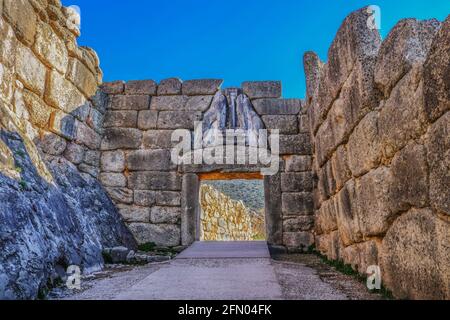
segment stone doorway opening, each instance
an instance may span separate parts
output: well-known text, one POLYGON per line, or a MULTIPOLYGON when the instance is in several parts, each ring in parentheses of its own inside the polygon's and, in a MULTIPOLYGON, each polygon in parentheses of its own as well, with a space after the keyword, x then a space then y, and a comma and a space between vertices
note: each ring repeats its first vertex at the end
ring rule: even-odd
POLYGON ((200 227, 200 241, 266 241, 265 206, 264 184, 262 178, 254 179, 255 176, 237 176, 234 180, 233 176, 228 176, 227 179, 222 178, 218 179, 213 175, 204 176, 200 181, 199 195, 200 227))

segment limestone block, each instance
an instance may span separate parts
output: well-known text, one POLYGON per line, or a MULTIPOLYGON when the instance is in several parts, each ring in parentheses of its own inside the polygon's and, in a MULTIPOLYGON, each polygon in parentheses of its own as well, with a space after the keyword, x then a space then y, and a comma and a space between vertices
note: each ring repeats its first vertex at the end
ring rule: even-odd
POLYGON ((316 211, 315 220, 315 230, 318 235, 325 234, 329 233, 338 229, 337 220, 337 196, 322 203, 320 209, 316 211))
POLYGON ((386 286, 393 292, 394 296, 400 299, 450 299, 449 287, 450 243, 450 225, 448 221, 441 220, 433 215, 432 211, 427 209, 413 209, 397 219, 387 233, 382 244, 381 262, 383 281, 386 286))
POLYGON ((34 92, 40 96, 43 94, 45 85, 46 77, 46 69, 44 65, 39 61, 30 49, 26 47, 21 44, 18 44, 16 55, 16 73, 19 78, 23 83, 25 87, 34 92))
POLYGON ((161 192, 156 192, 156 204, 159 206, 172 206, 176 207, 181 205, 181 194, 180 192, 166 191, 159 191, 161 192))
POLYGON ((352 176, 351 172, 349 168, 347 156, 347 150, 345 145, 342 145, 337 148, 331 159, 331 164, 334 175, 336 186, 337 191, 341 189, 344 185, 352 176))
POLYGON ((94 150, 88 150, 84 156, 84 160, 83 162, 92 166, 98 167, 100 164, 100 151, 94 150))
POLYGON ((314 238, 311 232, 284 232, 283 235, 283 241, 284 245, 291 249, 307 250, 314 242, 314 238))
POLYGON ((182 82, 180 79, 176 78, 168 78, 170 79, 165 79, 160 82, 158 86, 158 95, 162 96, 163 95, 180 95, 182 90, 182 82))
POLYGON ((407 144, 409 140, 416 139, 426 132, 428 124, 426 115, 424 111, 423 90, 423 82, 419 83, 421 75, 421 68, 413 68, 410 72, 402 78, 392 91, 390 96, 386 101, 380 112, 378 123, 378 129, 383 150, 384 156, 390 158, 399 150, 407 144))
POLYGON ((188 99, 184 107, 185 111, 198 111, 205 112, 211 105, 213 99, 213 95, 203 95, 199 96, 193 96, 188 99))
POLYGON ((181 219, 181 208, 179 207, 162 207, 156 206, 151 208, 151 222, 157 224, 161 224, 165 223, 170 224, 179 224, 181 219))
POLYGON ((61 75, 55 71, 51 71, 49 75, 49 79, 46 88, 46 92, 44 98, 46 103, 56 108, 58 108, 69 114, 76 113, 78 108, 85 108, 86 99, 76 88, 71 82, 67 80, 61 75))
POLYGON ((427 155, 430 174, 429 180, 430 188, 430 202, 434 209, 445 214, 450 215, 450 131, 450 112, 448 112, 434 123, 431 127, 427 136, 426 143, 427 155))
POLYGON ((335 98, 353 70, 355 62, 361 62, 365 64, 366 60, 376 58, 379 49, 382 42, 381 37, 377 29, 370 30, 368 22, 370 15, 366 7, 351 13, 343 22, 334 39, 328 52, 328 64, 325 70, 326 74, 320 79, 324 81, 324 85, 328 89, 319 93, 323 99, 321 103, 326 109, 335 98), (323 95, 328 91, 329 95, 323 95))
POLYGON ((214 79, 203 79, 201 80, 191 80, 183 82, 182 87, 182 93, 185 95, 191 95, 189 96, 198 95, 214 95, 220 88, 224 80, 214 79))
POLYGON ((242 87, 243 91, 250 99, 265 98, 280 98, 282 93, 282 86, 280 81, 256 81, 254 82, 246 82, 242 83, 242 87))
POLYGON ((100 176, 100 181, 104 187, 126 187, 127 183, 127 179, 126 178, 123 174, 119 173, 101 173, 100 176))
POLYGON ((97 179, 100 171, 98 167, 89 165, 84 163, 78 165, 78 170, 82 172, 86 173, 97 179))
POLYGON ((111 127, 127 127, 136 128, 137 124, 138 112, 129 110, 125 111, 126 110, 121 110, 119 111, 107 111, 105 117, 103 126, 106 128, 111 127))
POLYGON ((47 106, 38 96, 29 91, 23 90, 23 96, 24 102, 29 113, 31 122, 35 125, 40 128, 47 129, 49 121, 52 109, 47 106))
POLYGON ((119 204, 117 207, 119 211, 125 222, 132 223, 149 223, 150 221, 150 208, 131 205, 129 205, 119 204))
POLYGON ((64 157, 69 161, 77 165, 83 162, 85 153, 85 148, 82 146, 75 143, 68 143, 66 148, 64 152, 64 157))
POLYGON ((143 144, 145 148, 152 149, 169 149, 177 143, 171 143, 171 139, 173 131, 171 130, 150 130, 146 132, 145 131, 143 138, 143 144))
POLYGON ((118 94, 124 94, 125 84, 123 81, 116 81, 114 82, 104 83, 100 86, 101 90, 102 91, 107 94, 115 95, 118 94))
MULTIPOLYGON (((379 266, 379 248, 380 246, 379 241, 373 240, 364 242, 341 249, 341 258, 346 264, 350 264, 353 268, 361 274, 366 274, 369 266, 379 266)), ((383 273, 382 276, 382 282, 383 280, 383 273)))
POLYGON ((287 216, 304 215, 312 215, 314 212, 314 208, 313 197, 311 193, 304 192, 302 193, 282 193, 282 211, 283 215, 287 216))
POLYGON ((98 82, 96 76, 81 62, 77 59, 71 58, 69 62, 69 68, 67 73, 67 77, 86 97, 90 97, 94 95, 97 90, 98 82))
POLYGON ((202 112, 192 112, 170 111, 160 111, 158 118, 158 123, 157 125, 158 129, 188 129, 193 130, 196 121, 200 121, 202 116, 202 112))
POLYGON ((49 123, 49 127, 50 131, 59 135, 69 140, 73 140, 77 132, 76 121, 74 117, 63 112, 59 111, 53 111, 50 117, 49 123))
POLYGON ((97 132, 101 133, 105 117, 104 116, 101 112, 90 106, 89 110, 89 114, 87 119, 86 120, 87 124, 93 129, 97 132))
MULTIPOLYGON (((354 220, 359 225, 359 229, 363 236, 378 236, 382 235, 387 231, 396 212, 392 210, 397 200, 394 197, 391 181, 392 177, 390 170, 385 167, 381 167, 371 171, 356 181, 355 186, 354 209, 354 220)), ((403 195, 396 195, 400 197, 403 195)))
POLYGON ((37 24, 37 16, 34 10, 32 5, 30 1, 24 0, 5 0, 3 4, 3 14, 8 21, 10 22, 14 29, 18 38, 28 45, 32 45, 34 41, 36 32, 37 24))
POLYGON ((13 30, 10 26, 3 18, 0 13, 0 37, 2 40, 2 46, 0 46, 0 60, 3 64, 9 68, 15 67, 16 54, 17 46, 17 40, 13 30))
POLYGON ((378 124, 379 123, 377 113, 371 112, 363 119, 355 129, 348 142, 347 147, 347 154, 349 163, 349 167, 352 172, 353 176, 359 176, 367 172, 371 169, 377 167, 380 163, 382 156, 382 148, 379 135, 378 124))
POLYGON ((302 133, 310 133, 310 122, 309 117, 307 114, 303 114, 299 116, 298 120, 299 128, 299 132, 302 133))
POLYGON ((314 225, 314 217, 310 216, 298 216, 296 217, 288 217, 284 219, 283 220, 283 232, 287 232, 311 231, 313 229, 314 225))
POLYGON ((64 41, 60 39, 50 26, 46 23, 40 22, 37 30, 36 39, 33 49, 37 56, 41 58, 50 68, 54 68, 61 73, 64 74, 66 73, 68 65, 68 53, 64 41))
POLYGON ((157 125, 158 115, 158 111, 144 110, 139 112, 137 123, 137 127, 142 130, 156 129, 157 125))
POLYGON ((448 53, 450 49, 450 17, 447 17, 437 35, 434 39, 430 52, 424 66, 424 86, 425 108, 430 121, 434 121, 446 111, 450 110, 450 82, 448 77, 450 66, 450 56, 448 53))
POLYGON ((432 20, 421 21, 414 19, 403 19, 395 25, 381 45, 375 70, 375 81, 378 86, 383 92, 385 97, 388 97, 391 90, 402 77, 409 72, 414 64, 418 64, 422 65, 424 63, 433 40, 440 27, 440 22, 434 19, 432 20))
POLYGON ((77 125, 76 137, 75 141, 79 144, 82 144, 92 150, 95 150, 99 148, 101 143, 101 136, 95 131, 84 123, 78 122, 77 125))
POLYGON ((317 54, 310 51, 305 53, 303 58, 305 75, 306 79, 306 83, 307 105, 311 104, 312 99, 316 96, 319 88, 319 83, 320 79, 321 71, 323 64, 317 54))
MULTIPOLYGON (((359 223, 357 215, 356 202, 356 197, 355 184, 353 180, 348 181, 344 187, 336 196, 336 201, 335 205, 336 211, 336 219, 340 237, 344 245, 348 246, 354 243, 361 242, 363 238, 362 232, 360 230, 359 223)), ((371 211, 367 213, 368 215, 371 211)))
POLYGON ((130 231, 132 232, 136 239, 139 244, 150 243, 150 242, 154 243, 159 246, 165 246, 172 247, 180 245, 181 238, 180 227, 176 225, 167 225, 163 224, 157 225, 152 224, 136 223, 131 223, 129 226, 130 231))
POLYGON ((181 180, 179 176, 174 172, 131 172, 128 178, 128 185, 130 188, 142 190, 158 190, 177 191, 181 191, 181 180))
POLYGON ((286 171, 289 172, 308 172, 312 170, 312 157, 310 156, 305 156, 291 155, 293 156, 289 156, 285 159, 286 161, 286 171))
POLYGON ((153 96, 156 95, 157 89, 157 85, 155 81, 151 80, 142 80, 140 81, 128 81, 125 86, 125 94, 130 95, 140 95, 140 94, 153 96))
POLYGON ((287 134, 285 135, 294 134, 298 134, 298 120, 297 116, 293 115, 287 115, 283 116, 277 115, 269 115, 261 117, 265 125, 266 129, 276 129, 280 130, 280 134, 287 134))
POLYGON ((313 184, 312 173, 308 172, 304 173, 281 173, 281 180, 282 192, 312 192, 313 184))
POLYGON ((134 204, 140 206, 149 207, 153 206, 156 202, 156 192, 147 190, 135 190, 134 193, 134 204))
POLYGON ((65 151, 66 147, 67 144, 65 139, 55 134, 49 133, 47 133, 42 139, 39 144, 43 152, 50 155, 56 156, 60 155, 65 151))
POLYGON ((252 101, 252 103, 256 111, 260 115, 298 115, 300 111, 301 107, 301 99, 257 99, 252 101))
POLYGON ((150 109, 154 111, 186 111, 185 107, 188 100, 188 96, 182 95, 177 95, 175 96, 164 96, 154 97, 151 102, 150 109))
POLYGON ((147 95, 116 95, 111 98, 110 108, 114 110, 145 110, 149 109, 151 98, 147 95))
POLYGON ((100 89, 96 91, 96 93, 91 99, 93 107, 100 112, 100 113, 105 114, 109 106, 109 100, 110 100, 109 96, 100 89))
POLYGON ((101 159, 101 167, 102 171, 111 172, 122 172, 125 168, 125 155, 123 151, 117 150, 119 151, 114 151, 102 152, 101 159))
POLYGON ((109 128, 105 130, 105 135, 101 144, 101 149, 107 151, 107 150, 124 149, 137 149, 141 144, 142 136, 142 132, 137 129, 129 128, 109 128))
POLYGON ((131 190, 127 188, 119 188, 113 187, 115 188, 105 188, 107 192, 113 201, 120 203, 127 204, 132 204, 133 202, 133 190, 131 190))
POLYGON ((280 135, 280 141, 279 139, 280 147, 280 155, 311 155, 311 145, 310 138, 308 134, 300 134, 298 135, 280 135))
POLYGON ((132 171, 168 171, 176 168, 176 164, 172 163, 171 158, 170 150, 163 149, 165 150, 140 150, 132 151, 128 154, 127 159, 127 168, 132 171))
POLYGON ((428 206, 428 192, 429 186, 427 157, 425 148, 421 145, 413 143, 403 149, 393 158, 390 169, 391 169, 392 180, 390 192, 393 200, 392 203, 391 211, 396 212, 408 210, 410 206, 419 208, 428 206))
POLYGON ((0 90, 2 98, 2 102, 3 101, 8 104, 13 104, 14 92, 14 72, 10 69, 6 68, 3 64, 0 63, 0 90))
POLYGON ((89 119, 88 118, 90 114, 91 108, 91 104, 89 101, 85 101, 81 106, 78 106, 71 111, 70 114, 82 122, 86 122, 87 123, 89 119))

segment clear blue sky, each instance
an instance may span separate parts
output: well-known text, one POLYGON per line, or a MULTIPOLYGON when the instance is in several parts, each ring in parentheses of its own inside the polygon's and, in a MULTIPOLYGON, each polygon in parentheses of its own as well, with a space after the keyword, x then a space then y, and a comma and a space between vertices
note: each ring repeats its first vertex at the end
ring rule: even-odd
POLYGON ((284 97, 304 97, 305 85, 302 62, 302 56, 305 51, 314 50, 325 60, 328 48, 343 19, 352 11, 370 4, 381 6, 381 32, 384 37, 399 19, 409 17, 422 19, 435 18, 443 21, 450 12, 450 0, 376 0, 370 1, 348 0, 124 0, 63 0, 64 5, 77 5, 81 8, 82 34, 78 44, 93 47, 100 56, 105 81, 141 79, 153 79, 157 81, 170 77, 178 77, 184 80, 202 78, 220 78, 225 80, 224 86, 238 86, 245 80, 282 80, 284 97))

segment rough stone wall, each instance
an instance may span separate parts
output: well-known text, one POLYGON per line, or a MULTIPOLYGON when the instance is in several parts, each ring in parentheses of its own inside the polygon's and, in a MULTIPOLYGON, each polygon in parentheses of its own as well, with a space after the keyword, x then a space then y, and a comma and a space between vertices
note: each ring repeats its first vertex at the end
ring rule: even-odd
MULTIPOLYGON (((183 82, 174 78, 161 81, 158 85, 152 80, 107 83, 102 86, 102 90, 109 95, 110 101, 104 124, 105 133, 101 146, 101 169, 100 180, 114 200, 139 243, 151 242, 168 246, 178 246, 181 241, 181 216, 183 212, 182 185, 184 169, 172 164, 170 157, 172 131, 176 129, 194 130, 194 121, 200 121, 210 106, 214 96, 220 89, 223 80, 192 80, 183 82)), ((307 116, 302 107, 302 101, 295 99, 281 99, 281 82, 247 82, 242 85, 242 92, 249 97, 256 112, 264 122, 267 129, 281 129, 280 151, 283 156, 281 170, 277 175, 266 179, 266 191, 272 199, 270 208, 265 208, 276 214, 283 213, 270 228, 280 229, 275 244, 284 244, 291 248, 309 247, 313 242, 311 230, 313 222, 312 181, 310 158, 311 151, 307 116), (283 239, 283 226, 286 232, 283 239)), ((195 190, 186 190, 189 194, 195 190)))
POLYGON ((76 38, 79 34, 78 28, 72 24, 73 14, 61 5, 60 0, 0 0, 0 299, 35 298, 39 290, 63 275, 61 271, 71 264, 80 266, 83 272, 87 272, 101 268, 103 264, 101 252, 102 247, 124 244, 133 247, 134 241, 120 218, 116 209, 96 179, 99 168, 99 148, 107 95, 95 93, 102 77, 97 56, 91 49, 76 46, 76 38))
POLYGON ((380 265, 383 283, 399 298, 425 298, 450 299, 450 111, 450 17, 442 24, 435 20, 421 21, 410 19, 400 21, 383 42, 377 30, 368 30, 366 9, 362 9, 350 15, 341 26, 328 52, 328 62, 323 64, 314 53, 307 53, 304 58, 307 81, 307 108, 311 121, 311 133, 313 137, 315 183, 315 231, 317 248, 331 259, 340 259, 350 264, 361 273, 365 273, 368 265, 380 265))
POLYGON ((264 221, 264 213, 258 213, 247 208, 243 202, 234 200, 225 194, 216 189, 212 186, 208 185, 202 185, 200 189, 200 203, 202 211, 201 219, 202 231, 202 240, 207 241, 240 241, 263 240, 256 237, 263 235, 262 230, 265 230, 264 221))

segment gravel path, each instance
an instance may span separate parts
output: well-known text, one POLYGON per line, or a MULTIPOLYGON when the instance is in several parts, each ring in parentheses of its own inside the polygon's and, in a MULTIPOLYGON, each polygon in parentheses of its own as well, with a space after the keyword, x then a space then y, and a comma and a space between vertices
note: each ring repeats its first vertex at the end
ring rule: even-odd
MULTIPOLYGON (((214 250, 219 258, 205 258, 204 253, 208 246, 194 246, 196 249, 184 254, 184 258, 173 260, 169 263, 155 264, 139 267, 121 266, 107 269, 103 272, 83 279, 81 292, 70 292, 66 290, 55 290, 49 298, 56 299, 83 300, 113 299, 148 300, 197 300, 202 299, 217 300, 336 300, 361 299, 365 300, 380 299, 379 295, 369 293, 363 284, 351 277, 341 274, 323 263, 318 257, 311 255, 291 255, 277 256, 275 260, 255 254, 250 258, 241 258, 242 254, 236 254, 236 257, 224 257, 216 251, 221 249, 216 245, 214 250)), ((261 251, 260 242, 254 249, 261 251)), ((222 245, 223 250, 229 252, 226 245, 222 245)), ((249 248, 247 244, 244 249, 248 252, 249 248)))

